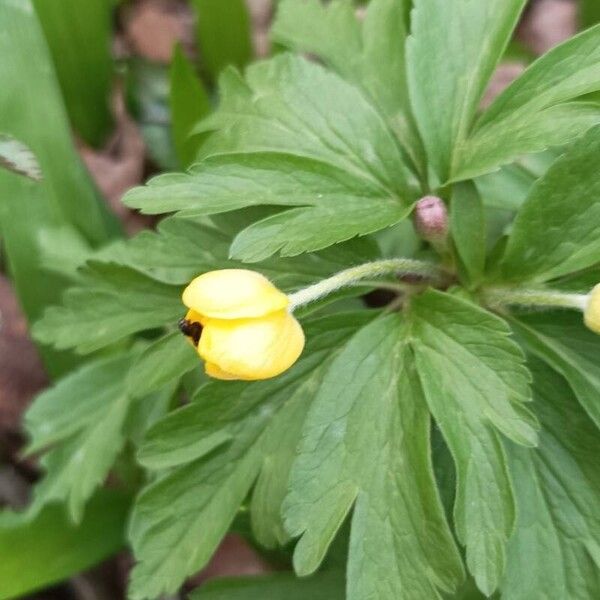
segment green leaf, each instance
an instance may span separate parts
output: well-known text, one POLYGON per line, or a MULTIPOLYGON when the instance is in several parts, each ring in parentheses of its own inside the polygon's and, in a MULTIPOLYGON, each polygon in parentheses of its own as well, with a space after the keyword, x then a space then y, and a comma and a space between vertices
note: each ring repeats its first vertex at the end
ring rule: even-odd
POLYGON ((600 5, 594 0, 580 0, 580 21, 583 28, 590 27, 600 22, 600 5))
POLYGON ((404 220, 394 226, 379 232, 374 236, 381 250, 382 257, 390 258, 399 256, 414 257, 422 245, 422 239, 417 235, 414 229, 413 224, 410 220, 404 220))
POLYGON ((170 69, 170 105, 173 140, 178 157, 182 165, 187 166, 193 163, 200 143, 198 139, 191 139, 190 134, 197 122, 211 111, 211 105, 207 92, 192 65, 185 56, 180 46, 176 46, 170 69))
POLYGON ((309 321, 306 326, 307 348, 298 364, 286 374, 273 380, 258 384, 236 383, 223 384, 214 382, 201 389, 192 403, 170 414, 149 431, 139 453, 140 461, 149 469, 165 469, 191 462, 207 454, 206 442, 213 433, 217 433, 219 439, 228 439, 232 437, 228 431, 267 398, 273 390, 279 390, 283 384, 296 386, 322 362, 325 356, 351 335, 359 325, 366 323, 374 316, 369 312, 363 311, 359 313, 348 313, 309 321), (242 390, 243 396, 249 400, 224 401, 238 390, 242 390))
MULTIPOLYGON (((201 273, 221 268, 248 268, 241 262, 227 259, 232 236, 223 228, 209 223, 177 218, 167 218, 159 224, 157 232, 145 231, 123 244, 112 247, 95 256, 95 260, 118 263, 139 271, 152 278, 166 283, 183 285, 201 273)), ((364 238, 333 246, 321 252, 288 259, 273 258, 253 266, 281 288, 290 291, 314 282, 345 268, 378 257, 377 247, 371 240, 364 238)), ((232 227, 233 213, 227 213, 226 224, 235 233, 248 222, 243 219, 243 225, 232 227)))
POLYGON ((307 579, 299 579, 291 574, 279 574, 256 577, 241 577, 213 580, 204 584, 190 595, 190 600, 334 600, 344 600, 344 580, 343 573, 335 572, 326 572, 307 579))
MULTIPOLYGON (((130 537, 138 563, 133 572, 130 595, 133 600, 152 599, 161 594, 175 592, 186 577, 197 571, 209 560, 261 470, 272 447, 271 436, 280 437, 279 425, 287 428, 288 424, 277 416, 297 396, 307 402, 325 363, 338 346, 372 316, 368 312, 355 315, 344 315, 316 321, 306 328, 308 343, 304 356, 288 373, 269 381, 252 383, 212 383, 202 388, 192 403, 168 416, 152 428, 139 456, 147 466, 170 469, 159 479, 144 490, 138 500, 131 520, 130 537)), ((273 532, 280 526, 276 522, 269 526, 265 514, 259 518, 265 528, 273 532)), ((275 508, 269 514, 279 514, 275 508)))
POLYGON ((101 144, 110 130, 112 120, 109 104, 109 96, 111 91, 113 71, 111 51, 113 6, 111 0, 88 0, 83 4, 78 0, 61 0, 61 2, 49 2, 45 0, 33 0, 55 67, 71 122, 80 135, 89 143, 93 145, 101 144))
POLYGON ((567 380, 580 403, 600 429, 600 405, 598 398, 600 391, 600 363, 598 359, 600 346, 598 336, 585 328, 580 314, 561 312, 559 313, 543 313, 531 315, 522 315, 510 321, 514 329, 526 344, 528 351, 544 361, 567 380))
POLYGON ((35 516, 28 514, 0 513, 0 595, 0 599, 5 600, 30 594, 39 589, 63 580, 95 565, 118 551, 124 545, 124 532, 130 499, 119 493, 100 490, 90 501, 80 524, 76 526, 67 521, 61 506, 49 506, 35 516))
MULTIPOLYGON (((124 430, 128 440, 132 441, 133 447, 138 448, 141 444, 147 432, 155 423, 166 415, 176 402, 180 402, 180 398, 175 395, 181 385, 183 388, 183 378, 171 380, 161 388, 144 396, 134 397, 129 410, 124 427, 124 430)), ((137 463, 131 461, 130 465, 125 465, 137 469, 137 463)), ((199 385, 192 388, 195 391, 201 383, 197 384, 199 385)), ((116 466, 121 466, 118 462, 116 466)))
POLYGON ((293 155, 326 163, 386 190, 390 196, 397 196, 407 205, 411 199, 408 176, 398 141, 379 112, 360 90, 321 66, 298 56, 282 54, 270 60, 255 64, 247 69, 245 80, 230 69, 221 78, 221 106, 198 127, 196 132, 215 131, 200 150, 203 156, 222 154, 268 152, 293 155))
POLYGON ((81 520, 84 506, 97 487, 103 483, 125 441, 124 427, 131 402, 125 391, 125 375, 132 362, 132 355, 126 354, 114 358, 97 361, 60 381, 53 389, 40 395, 26 416, 25 423, 32 440, 29 451, 45 447, 50 443, 55 444, 43 457, 40 463, 46 474, 43 480, 36 486, 32 509, 34 513, 49 503, 58 501, 66 503, 72 520, 76 523, 81 520), (64 413, 73 414, 73 421, 66 421, 64 413), (87 405, 89 413, 84 412, 87 405))
POLYGON ((600 127, 595 127, 569 148, 565 154, 557 160, 543 177, 537 181, 517 215, 501 266, 504 279, 513 281, 526 280, 543 281, 589 267, 598 262, 600 250, 600 231, 597 225, 600 219, 600 178, 597 167, 597 157, 600 150, 600 127))
POLYGON ((145 467, 151 470, 168 469, 174 467, 180 467, 205 456, 216 448, 232 440, 234 435, 229 431, 232 419, 221 419, 216 415, 214 405, 200 405, 192 404, 172 412, 149 429, 138 453, 138 460, 145 467), (210 417, 214 422, 208 421, 210 417))
POLYGON ((408 79, 412 106, 431 166, 442 184, 456 172, 458 158, 457 153, 469 134, 484 91, 493 72, 505 51, 526 0, 489 0, 485 2, 462 0, 451 2, 444 0, 415 0, 412 16, 412 30, 407 46, 408 79))
POLYGON ((523 155, 567 143, 600 121, 600 110, 595 102, 578 101, 582 95, 600 90, 600 25, 564 42, 538 60, 500 95, 480 119, 470 137, 460 152, 460 159, 454 174, 454 179, 465 179, 490 171, 523 155))
POLYGON ((134 333, 163 326, 168 323, 176 323, 185 311, 180 299, 181 289, 157 282, 131 269, 113 264, 90 262, 86 268, 86 285, 69 289, 64 296, 63 305, 48 308, 41 320, 36 323, 33 330, 36 339, 61 349, 74 348, 81 353, 88 353, 123 339, 134 333))
POLYGON ((405 53, 407 30, 406 14, 410 4, 410 0, 372 0, 368 6, 362 26, 363 47, 362 54, 362 69, 356 83, 361 83, 369 93, 385 115, 389 117, 393 128, 401 140, 407 139, 404 145, 410 155, 417 164, 421 157, 416 160, 415 156, 423 150, 412 114, 408 90, 405 53))
MULTIPOLYGON (((60 380, 54 387, 40 394, 26 413, 24 421, 30 440, 27 450, 28 454, 50 449, 39 462, 47 475, 35 488, 32 510, 34 514, 50 503, 58 501, 67 504, 72 521, 77 523, 82 518, 83 508, 94 491, 106 478, 127 438, 137 440, 157 418, 163 415, 175 389, 166 372, 159 377, 154 375, 153 380, 156 385, 161 378, 162 387, 152 396, 145 395, 127 393, 128 374, 135 364, 136 353, 127 353, 95 360, 60 380)), ((148 351, 142 353, 142 364, 148 361, 148 351)))
POLYGON ((301 437, 302 429, 311 402, 306 400, 313 397, 319 382, 319 376, 309 379, 308 383, 300 387, 300 391, 294 394, 276 416, 272 426, 272 434, 266 438, 263 451, 264 455, 263 466, 254 487, 251 502, 251 520, 252 530, 257 541, 266 548, 273 548, 284 545, 290 540, 281 518, 281 507, 288 490, 288 477, 297 452, 297 445, 301 437))
POLYGON ((249 261, 260 261, 279 251, 285 256, 293 256, 303 252, 319 250, 337 243, 390 226, 406 217, 411 207, 378 186, 323 163, 287 155, 256 154, 220 157, 194 166, 189 174, 161 176, 151 181, 148 187, 138 188, 126 196, 126 204, 150 213, 180 210, 182 217, 191 218, 230 211, 250 206, 271 205, 299 208, 278 213, 255 223, 240 233, 231 250, 232 257, 249 261), (331 226, 323 227, 328 222, 331 226))
POLYGON ((254 154, 213 157, 195 165, 185 174, 167 174, 152 178, 146 186, 135 188, 126 194, 124 201, 129 207, 140 209, 143 214, 161 214, 167 212, 181 211, 183 217, 196 217, 223 213, 251 206, 269 205, 286 207, 313 206, 358 202, 385 202, 394 198, 383 187, 367 179, 320 161, 287 154, 260 153, 254 154))
POLYGON ((335 0, 326 4, 318 0, 282 0, 279 4, 271 32, 272 39, 276 42, 285 45, 298 52, 307 52, 317 56, 348 80, 355 80, 361 68, 361 56, 363 45, 361 26, 355 15, 355 9, 352 0, 335 0))
POLYGON ((239 67, 245 66, 251 59, 253 55, 249 15, 247 6, 244 0, 192 0, 192 4, 197 14, 196 24, 197 40, 201 53, 201 63, 212 79, 216 79, 223 68, 232 65, 239 67))
POLYGON ((412 207, 376 184, 321 162, 289 155, 252 154, 219 157, 194 166, 188 174, 172 174, 160 176, 150 182, 149 186, 134 190, 126 196, 126 204, 152 214, 179 210, 185 218, 221 213, 251 206, 267 205, 300 207, 273 215, 243 231, 234 242, 231 253, 233 257, 253 262, 262 260, 281 250, 283 256, 297 255, 303 252, 318 250, 351 238, 385 228, 405 218, 412 207), (330 227, 323 227, 323 222, 330 223, 330 227))
POLYGON ((486 207, 498 209, 511 212, 516 211, 521 207, 537 177, 519 165, 508 165, 495 172, 478 177, 473 181, 486 207))
POLYGON ((338 0, 325 4, 317 0, 299 2, 295 0, 280 1, 271 33, 273 40, 299 52, 307 52, 317 56, 346 79, 364 90, 371 97, 397 133, 401 144, 413 163, 422 168, 422 147, 411 115, 405 64, 406 14, 409 3, 404 0, 373 0, 369 3, 363 23, 356 18, 354 5, 350 0, 338 0))
POLYGON ((55 388, 40 395, 26 416, 26 426, 33 440, 29 452, 54 444, 40 461, 45 477, 35 488, 31 511, 35 514, 49 503, 62 502, 66 504, 72 521, 76 523, 81 520, 84 507, 96 488, 104 482, 128 438, 136 444, 150 426, 165 413, 176 386, 172 382, 151 395, 135 398, 126 393, 126 375, 132 366, 135 355, 125 354, 113 358, 98 360, 58 383, 55 388), (66 422, 65 413, 74 416, 72 421, 66 422))
POLYGON ((600 473, 596 467, 600 450, 600 436, 597 429, 580 407, 563 379, 542 363, 536 360, 533 364, 535 408, 543 427, 540 436, 540 446, 533 451, 513 446, 507 448, 518 508, 516 527, 508 546, 507 570, 501 585, 503 600, 528 600, 532 598, 573 598, 588 600, 596 599, 600 585, 600 473))
POLYGON ((248 86, 230 70, 223 79, 223 106, 206 120, 198 131, 216 130, 203 147, 202 153, 233 156, 219 156, 194 167, 189 175, 169 175, 157 178, 149 187, 127 194, 126 203, 150 213, 180 210, 188 217, 218 213, 256 205, 296 206, 305 208, 281 213, 265 223, 259 223, 240 238, 235 247, 235 256, 252 261, 264 258, 281 248, 284 254, 296 254, 317 249, 394 224, 406 216, 413 197, 407 192, 401 155, 395 138, 379 114, 357 90, 321 67, 299 58, 286 55, 258 65, 248 69, 248 86), (341 102, 353 101, 352 108, 347 109, 353 120, 341 119, 336 97, 341 102), (314 225, 326 219, 331 222, 334 210, 336 227, 325 229, 314 225), (303 94, 311 94, 310 103, 300 102, 296 87, 301 85, 303 94), (317 119, 324 126, 310 132, 305 125, 317 119), (322 87, 328 85, 333 89, 330 95, 322 94, 322 87), (265 237, 270 238, 270 246, 259 242, 265 237), (271 237, 274 227, 281 231, 278 236, 271 237), (255 239, 264 247, 257 253, 255 239), (285 115, 274 119, 273 110, 285 115), (362 131, 362 138, 357 145, 356 135, 362 131), (280 126, 285 117, 287 127, 280 126))
POLYGON ((126 381, 126 390, 129 396, 138 398, 157 391, 172 382, 179 379, 188 372, 200 366, 200 359, 192 346, 178 330, 162 337, 150 345, 139 355, 129 371, 126 381))
POLYGON ((122 394, 123 382, 131 363, 127 357, 120 355, 90 362, 61 379, 57 384, 38 395, 24 416, 24 427, 29 437, 28 454, 35 453, 52 445, 70 438, 79 431, 94 424, 114 399, 122 394))
POLYGON ((72 284, 80 279, 78 271, 97 250, 92 249, 76 230, 70 227, 62 227, 54 229, 49 229, 41 233, 40 245, 41 259, 40 270, 45 273, 57 274, 72 284))
POLYGON ((395 224, 406 217, 412 210, 392 201, 365 202, 357 201, 353 204, 347 198, 344 203, 312 208, 297 208, 277 214, 255 223, 239 233, 232 243, 230 252, 232 257, 248 262, 259 262, 278 252, 285 257, 320 250, 339 242, 380 230, 395 224))
POLYGON ((471 182, 454 185, 451 207, 450 220, 453 243, 469 281, 475 284, 481 279, 485 267, 486 253, 486 226, 483 202, 475 185, 471 182))
MULTIPOLYGON (((448 600, 486 600, 490 597, 481 593, 476 586, 475 582, 472 578, 468 578, 465 583, 457 593, 451 596, 447 596, 448 600)), ((495 594, 491 597, 495 600, 499 597, 495 594)))
POLYGON ((535 181, 545 174, 561 152, 554 148, 545 152, 524 157, 517 163, 502 167, 497 171, 478 177, 473 181, 484 204, 486 227, 486 241, 487 249, 492 252, 489 258, 489 268, 495 268, 505 247, 509 232, 513 224, 515 214, 526 200, 535 181))
MULTIPOLYGON (((29 0, 18 1, 0 0, 0 89, 0 131, 21 141, 35 154, 44 176, 43 182, 36 183, 0 168, 0 233, 7 258, 6 262, 21 305, 30 321, 37 319, 46 306, 57 301, 65 285, 65 278, 49 273, 41 274, 41 242, 49 231, 71 228, 89 244, 98 245, 116 231, 114 219, 109 219, 107 209, 99 199, 72 145, 72 139, 51 61, 37 17, 29 0)), ((51 374, 59 373, 72 360, 44 349, 43 356, 51 374)))
POLYGON ((231 252, 233 257, 253 262, 263 260, 280 250, 284 256, 322 249, 336 243, 392 225, 406 216, 411 208, 379 187, 320 162, 283 155, 244 155, 223 157, 195 166, 188 175, 165 175, 152 180, 149 187, 137 189, 127 195, 126 203, 150 213, 180 210, 186 218, 229 211, 244 207, 267 204, 303 207, 274 215, 249 227, 236 238, 231 252), (334 227, 322 228, 323 221, 333 223, 334 227))
POLYGON ((28 147, 16 140, 11 136, 0 134, 0 167, 6 168, 10 171, 23 175, 37 181, 41 180, 42 176, 41 170, 36 158, 28 147))
POLYGON ((284 511, 286 527, 292 535, 302 535, 294 553, 294 566, 300 575, 309 574, 317 568, 334 536, 355 502, 348 565, 347 597, 352 600, 370 597, 381 599, 418 598, 440 598, 439 590, 452 591, 463 577, 461 560, 445 519, 434 482, 429 449, 429 417, 403 332, 403 321, 396 315, 389 315, 366 326, 349 341, 327 371, 311 407, 304 427, 298 455, 293 466, 284 511))
POLYGON ((145 230, 128 240, 107 247, 94 256, 94 260, 105 263, 115 263, 135 270, 157 281, 173 285, 184 285, 200 273, 231 266, 227 259, 231 237, 209 222, 198 222, 176 218, 166 218, 159 223, 155 231, 145 230))
POLYGON ((97 420, 91 423, 76 435, 45 454, 40 461, 40 465, 45 474, 44 479, 36 486, 31 510, 35 512, 50 503, 59 502, 66 505, 71 520, 75 523, 81 522, 85 505, 97 487, 103 484, 125 441, 124 426, 129 406, 129 399, 124 395, 113 399, 101 414, 97 414, 97 420))
POLYGON ((479 587, 488 596, 497 588, 505 566, 505 547, 514 523, 514 504, 511 484, 498 431, 518 444, 532 446, 537 443, 536 421, 522 403, 530 399, 529 376, 520 347, 508 337, 510 330, 503 320, 470 303, 437 291, 429 291, 414 300, 411 307, 411 334, 417 367, 426 399, 456 463, 457 473, 457 488, 454 510, 456 528, 459 539, 467 547, 467 564, 479 587))

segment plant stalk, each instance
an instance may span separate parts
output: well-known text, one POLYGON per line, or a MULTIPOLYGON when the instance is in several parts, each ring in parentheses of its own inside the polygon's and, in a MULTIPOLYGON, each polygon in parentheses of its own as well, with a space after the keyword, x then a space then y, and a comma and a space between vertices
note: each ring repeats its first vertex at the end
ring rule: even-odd
POLYGON ((587 305, 589 295, 583 294, 568 293, 552 290, 542 290, 518 288, 487 288, 482 294, 484 302, 491 307, 501 307, 509 305, 514 305, 526 307, 549 308, 555 307, 560 308, 569 308, 584 311, 587 305))
POLYGON ((429 282, 442 282, 445 277, 445 272, 435 264, 406 258, 394 258, 370 262, 344 270, 330 277, 290 295, 290 311, 320 299, 342 288, 354 285, 366 279, 372 279, 391 274, 415 276, 429 282))

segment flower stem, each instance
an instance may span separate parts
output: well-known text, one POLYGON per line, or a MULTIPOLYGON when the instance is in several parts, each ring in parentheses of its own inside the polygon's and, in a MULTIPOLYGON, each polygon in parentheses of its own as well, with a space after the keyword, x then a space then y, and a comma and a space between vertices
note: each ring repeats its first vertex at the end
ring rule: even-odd
POLYGON ((550 290, 515 288, 487 288, 482 294, 484 302, 491 307, 502 307, 508 305, 515 305, 527 307, 566 308, 570 308, 584 311, 588 301, 588 296, 584 294, 567 293, 558 291, 550 290))
POLYGON ((344 270, 326 279, 290 295, 290 311, 324 297, 342 288, 356 284, 366 279, 372 279, 391 274, 415 276, 431 282, 440 282, 444 280, 445 274, 443 270, 435 264, 406 258, 394 258, 370 262, 344 270))
POLYGON ((354 286, 360 286, 376 288, 381 290, 385 290, 398 293, 403 293, 410 289, 410 284, 402 283, 397 283, 386 280, 381 281, 365 279, 356 282, 351 285, 354 286))

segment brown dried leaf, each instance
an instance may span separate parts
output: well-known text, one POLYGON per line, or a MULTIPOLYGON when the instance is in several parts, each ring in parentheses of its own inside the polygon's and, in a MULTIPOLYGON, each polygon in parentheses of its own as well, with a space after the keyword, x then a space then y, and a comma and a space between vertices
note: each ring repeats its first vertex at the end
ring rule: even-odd
POLYGON ((124 19, 125 37, 134 53, 154 62, 170 63, 175 45, 181 43, 188 48, 193 47, 194 33, 194 26, 193 15, 187 5, 181 2, 162 0, 144 0, 131 5, 125 12, 124 19))
POLYGON ((576 34, 577 30, 577 3, 571 0, 536 0, 531 6, 524 18, 519 28, 518 35, 522 42, 526 44, 534 52, 540 55, 576 34))
POLYGON ((5 276, 0 275, 0 429, 17 430, 22 415, 36 393, 40 391, 47 383, 47 377, 44 371, 38 352, 29 335, 26 320, 18 304, 10 283, 5 276))

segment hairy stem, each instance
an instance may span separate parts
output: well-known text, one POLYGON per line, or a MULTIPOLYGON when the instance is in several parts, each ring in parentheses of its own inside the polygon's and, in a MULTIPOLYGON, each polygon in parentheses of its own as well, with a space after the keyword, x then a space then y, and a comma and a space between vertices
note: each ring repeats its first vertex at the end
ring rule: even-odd
POLYGON ((365 280, 369 280, 391 274, 414 276, 432 282, 440 282, 444 280, 445 274, 443 270, 435 264, 406 258, 395 258, 370 262, 347 269, 317 283, 290 295, 290 311, 324 297, 342 288, 356 284, 365 280))
POLYGON ((482 294, 484 302, 491 307, 501 307, 509 305, 514 305, 527 307, 568 308, 584 311, 588 301, 588 296, 584 294, 567 293, 553 290, 547 290, 516 288, 487 288, 482 294))

